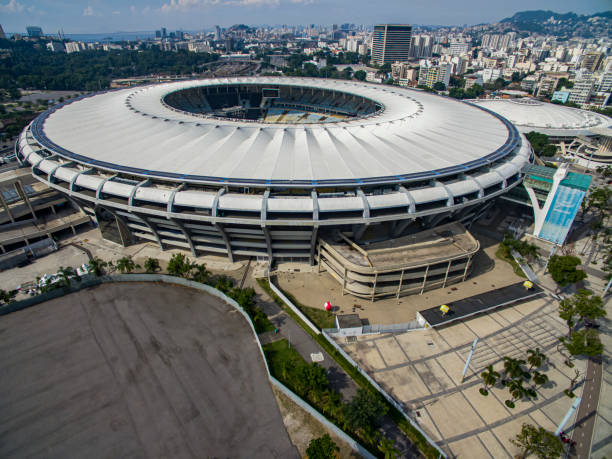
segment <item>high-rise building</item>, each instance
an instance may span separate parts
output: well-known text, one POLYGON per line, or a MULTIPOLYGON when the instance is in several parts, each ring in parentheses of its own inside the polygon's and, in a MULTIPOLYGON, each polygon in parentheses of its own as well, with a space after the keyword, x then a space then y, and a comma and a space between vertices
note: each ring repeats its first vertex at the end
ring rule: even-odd
POLYGON ((37 38, 42 36, 43 32, 42 33, 42 28, 37 26, 27 26, 26 29, 29 38, 37 38))
POLYGON ((165 27, 163 27, 162 26, 161 31, 162 38, 167 38, 167 31, 165 27))
POLYGON ((5 39, 6 37, 5 32, 3 30, 1 24, 0 26, 0 37, 1 39, 5 39))
POLYGON ((375 25, 372 40, 372 62, 379 64, 390 63, 398 61, 406 61, 410 56, 410 47, 412 31, 412 27, 408 25, 382 24, 384 25, 375 25))
POLYGON ((411 37, 410 57, 421 58, 428 58, 432 56, 432 49, 433 41, 431 35, 415 35, 411 37))
POLYGON ((215 41, 217 41, 221 40, 221 28, 217 25, 215 26, 215 30, 214 37, 215 41))
POLYGON ((602 63, 604 58, 604 54, 599 52, 589 52, 584 54, 581 61, 580 67, 584 69, 588 69, 589 71, 593 72, 597 71, 600 67, 602 63))

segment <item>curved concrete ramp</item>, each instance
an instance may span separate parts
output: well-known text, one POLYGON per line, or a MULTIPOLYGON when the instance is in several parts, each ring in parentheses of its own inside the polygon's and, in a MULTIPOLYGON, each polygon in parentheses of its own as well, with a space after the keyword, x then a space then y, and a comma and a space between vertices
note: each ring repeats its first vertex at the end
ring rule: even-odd
POLYGON ((107 284, 70 295, 2 317, 0 321, 0 388, 0 457, 212 457, 299 458, 289 439, 269 383, 262 358, 249 325, 240 313, 216 297, 183 287, 149 283, 107 284))

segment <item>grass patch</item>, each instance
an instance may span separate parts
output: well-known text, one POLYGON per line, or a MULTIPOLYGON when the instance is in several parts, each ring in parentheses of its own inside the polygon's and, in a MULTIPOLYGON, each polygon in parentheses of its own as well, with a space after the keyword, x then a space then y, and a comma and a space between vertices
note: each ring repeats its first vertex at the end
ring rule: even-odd
MULTIPOLYGON (((335 315, 324 310, 303 305, 291 294, 281 289, 281 290, 286 297, 320 329, 335 328, 335 315)), ((275 283, 278 287, 278 282, 275 283)))
MULTIPOLYGON (((308 333, 314 338, 317 342, 344 370, 360 387, 369 391, 375 394, 379 394, 376 388, 360 373, 358 369, 354 366, 340 354, 334 346, 332 346, 322 334, 317 334, 298 317, 269 287, 267 279, 259 278, 257 281, 261 288, 308 333)), ((430 445, 423 435, 411 425, 409 421, 393 405, 383 398, 384 402, 388 405, 389 409, 388 414, 400 429, 417 447, 424 456, 433 459, 440 457, 437 449, 430 445)))
POLYGON ((526 276, 518 264, 511 255, 508 255, 505 248, 500 244, 495 254, 497 258, 501 259, 501 260, 505 261, 511 265, 515 274, 523 278, 526 278, 526 276))

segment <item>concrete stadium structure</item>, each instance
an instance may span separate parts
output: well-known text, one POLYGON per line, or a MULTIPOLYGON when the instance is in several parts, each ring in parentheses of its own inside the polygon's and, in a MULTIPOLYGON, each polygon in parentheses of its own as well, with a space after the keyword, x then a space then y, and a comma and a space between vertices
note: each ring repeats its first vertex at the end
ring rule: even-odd
POLYGON ((323 268, 342 284, 342 294, 346 293, 373 300, 378 297, 393 295, 399 298, 402 294, 422 293, 426 290, 442 287, 465 280, 472 267, 472 258, 480 248, 479 242, 459 223, 453 222, 411 235, 370 244, 360 247, 346 237, 342 237, 337 241, 320 238, 318 250, 318 268, 323 268))
POLYGON ((610 146, 610 131, 612 127, 612 119, 602 114, 586 110, 555 104, 542 102, 531 98, 519 98, 515 99, 491 99, 474 101, 475 104, 499 114, 514 124, 521 133, 527 133, 533 131, 547 135, 552 143, 558 144, 560 153, 570 157, 577 163, 587 168, 591 168, 612 163, 612 154, 610 146))
POLYGON ((315 262, 318 238, 341 231, 356 241, 379 241, 415 233, 455 220, 468 225, 491 205, 493 200, 521 182, 521 169, 533 156, 529 145, 508 120, 483 108, 425 92, 349 81, 297 78, 251 77, 186 81, 112 91, 67 102, 40 115, 22 133, 17 147, 20 163, 31 166, 34 177, 65 194, 86 213, 97 220, 104 237, 125 245, 141 239, 156 242, 162 248, 184 248, 196 256, 212 253, 234 258, 256 256, 271 262, 287 259, 315 262))

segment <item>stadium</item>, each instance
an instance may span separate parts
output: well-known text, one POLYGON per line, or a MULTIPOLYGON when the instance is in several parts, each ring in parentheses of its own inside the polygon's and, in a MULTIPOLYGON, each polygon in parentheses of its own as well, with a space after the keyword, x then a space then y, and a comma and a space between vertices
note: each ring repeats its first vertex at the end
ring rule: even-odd
MULTIPOLYGON (((104 237, 125 246, 140 240, 154 241, 163 250, 171 248, 188 249, 195 256, 218 254, 232 261, 244 256, 270 261, 297 260, 314 264, 321 241, 337 241, 339 232, 352 243, 364 244, 382 242, 431 230, 453 221, 467 226, 486 211, 494 199, 520 183, 522 167, 533 157, 529 144, 509 121, 487 109, 422 91, 348 81, 299 78, 249 77, 184 81, 111 91, 77 99, 57 106, 40 115, 22 133, 17 146, 20 163, 31 166, 34 177, 66 195, 79 208, 97 222, 104 237)), ((471 250, 456 268, 465 279, 471 250)), ((386 268, 401 273, 399 283, 405 276, 401 265, 386 268)), ((433 231, 429 239, 447 237, 433 231)), ((449 279, 450 263, 442 263, 449 279)))

